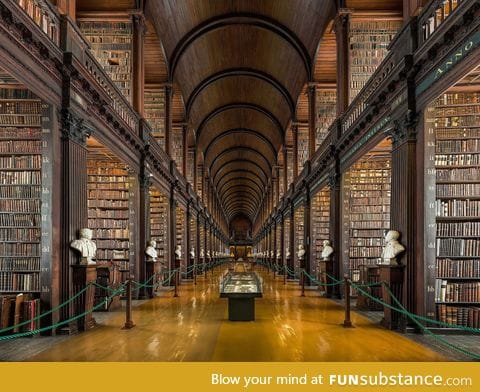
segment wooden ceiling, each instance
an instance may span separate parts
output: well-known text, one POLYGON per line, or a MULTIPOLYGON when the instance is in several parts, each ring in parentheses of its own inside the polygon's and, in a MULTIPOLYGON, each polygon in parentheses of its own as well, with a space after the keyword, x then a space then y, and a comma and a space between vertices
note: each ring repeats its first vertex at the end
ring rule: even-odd
POLYGON ((146 15, 153 23, 162 43, 169 68, 169 78, 179 86, 186 106, 185 117, 192 129, 196 130, 196 146, 204 155, 204 162, 229 217, 242 214, 253 221, 277 160, 278 153, 285 140, 285 131, 295 112, 297 100, 305 84, 313 78, 314 60, 320 38, 335 12, 335 0, 225 0, 221 1, 201 0, 160 0, 146 2, 146 15))
MULTIPOLYGON (((308 120, 308 103, 305 86, 311 81, 332 85, 336 83, 336 45, 332 22, 336 9, 337 0, 81 0, 77 0, 77 11, 115 11, 143 8, 148 22, 145 40, 145 66, 146 84, 173 83, 173 122, 189 122, 188 145, 197 148, 197 159, 205 165, 205 174, 210 175, 229 219, 239 215, 246 216, 252 221, 257 213, 283 145, 292 145, 290 126, 292 120, 304 122, 308 120)), ((356 10, 402 10, 402 0, 344 0, 344 7, 356 10)))

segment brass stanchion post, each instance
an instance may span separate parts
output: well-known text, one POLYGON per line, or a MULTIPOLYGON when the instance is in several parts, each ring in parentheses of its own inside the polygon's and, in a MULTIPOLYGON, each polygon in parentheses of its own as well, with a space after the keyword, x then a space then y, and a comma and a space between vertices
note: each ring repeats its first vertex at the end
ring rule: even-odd
POLYGON ((175 273, 174 291, 174 297, 178 297, 178 286, 179 274, 180 274, 179 270, 176 270, 175 273))
POLYGON ((303 269, 301 269, 301 297, 305 297, 305 270, 303 269))
POLYGON ((345 319, 343 323, 343 327, 347 328, 351 328, 352 327, 350 311, 350 302, 351 298, 350 293, 350 282, 349 275, 345 273, 344 278, 345 302, 345 319))
POLYGON ((127 286, 126 305, 126 320, 123 328, 121 329, 130 329, 134 327, 135 325, 132 320, 132 277, 131 277, 126 282, 127 286))

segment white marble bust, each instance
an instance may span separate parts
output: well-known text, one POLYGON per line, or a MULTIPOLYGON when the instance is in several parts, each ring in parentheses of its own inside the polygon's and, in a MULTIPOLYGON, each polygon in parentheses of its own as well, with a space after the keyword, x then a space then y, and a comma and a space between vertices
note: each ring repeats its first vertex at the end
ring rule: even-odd
POLYGON ((276 255, 276 259, 278 260, 281 259, 281 252, 278 248, 276 255))
POLYGON ((287 259, 291 257, 291 255, 289 247, 288 248, 287 246, 285 255, 287 259))
POLYGON ((203 248, 201 248, 200 251, 200 258, 204 259, 203 258, 205 257, 205 253, 203 248))
POLYGON ((274 251, 272 250, 270 250, 270 258, 273 258, 274 256, 274 251))
POLYGON ((190 256, 191 258, 195 258, 195 251, 193 247, 192 247, 190 251, 190 256))
POLYGON ((71 242, 70 247, 75 250, 81 254, 81 258, 80 265, 92 265, 96 264, 95 259, 96 252, 97 248, 95 243, 92 240, 93 233, 91 229, 84 228, 80 230, 80 238, 71 242))
POLYGON ((406 249, 398 240, 400 236, 400 232, 393 230, 389 230, 385 236, 385 245, 382 254, 382 264, 387 265, 398 265, 396 257, 406 249))
POLYGON ((181 245, 177 245, 175 250, 175 254, 177 259, 181 259, 182 255, 181 245))
POLYGON ((145 253, 148 257, 147 256, 147 261, 152 262, 156 262, 158 257, 158 253, 156 249, 156 241, 152 241, 154 240, 150 241, 149 240, 147 248, 145 249, 145 253))
POLYGON ((207 258, 210 259, 211 259, 211 257, 210 250, 207 250, 207 258))
POLYGON ((303 260, 306 252, 304 248, 303 244, 299 244, 297 254, 299 260, 303 260))
POLYGON ((332 246, 331 247, 331 242, 328 240, 324 240, 323 243, 323 247, 321 255, 322 259, 322 260, 327 261, 331 259, 331 255, 333 254, 334 250, 332 246))

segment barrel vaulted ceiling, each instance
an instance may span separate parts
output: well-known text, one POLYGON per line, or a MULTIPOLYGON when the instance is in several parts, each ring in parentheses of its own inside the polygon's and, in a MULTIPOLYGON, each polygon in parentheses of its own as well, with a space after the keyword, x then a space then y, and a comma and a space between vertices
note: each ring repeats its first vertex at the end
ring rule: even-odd
POLYGON ((314 59, 321 37, 335 11, 335 0, 152 0, 146 2, 146 13, 160 38, 167 61, 169 79, 179 87, 185 104, 185 116, 196 136, 196 145, 222 204, 229 218, 239 215, 248 216, 252 222, 258 211, 277 161, 278 153, 284 142, 287 124, 294 118, 297 100, 305 83, 312 80, 314 71, 314 59))

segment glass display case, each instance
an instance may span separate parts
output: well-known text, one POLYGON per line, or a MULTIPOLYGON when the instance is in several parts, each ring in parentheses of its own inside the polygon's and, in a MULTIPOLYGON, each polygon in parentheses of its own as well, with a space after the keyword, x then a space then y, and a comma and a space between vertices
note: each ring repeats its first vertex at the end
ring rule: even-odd
POLYGON ((262 297, 262 280, 256 272, 226 272, 220 279, 220 298, 228 298, 228 312, 230 321, 251 321, 255 320, 255 298, 262 297))

